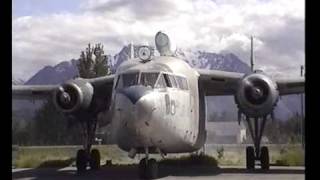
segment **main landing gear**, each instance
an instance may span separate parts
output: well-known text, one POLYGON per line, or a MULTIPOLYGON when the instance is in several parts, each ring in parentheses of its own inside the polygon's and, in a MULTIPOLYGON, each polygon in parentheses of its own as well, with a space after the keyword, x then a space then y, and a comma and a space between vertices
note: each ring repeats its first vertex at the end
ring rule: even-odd
POLYGON ((247 116, 246 121, 247 121, 251 137, 254 143, 254 146, 250 146, 246 148, 246 165, 247 169, 254 169, 255 167, 255 161, 258 160, 261 162, 261 169, 266 170, 268 170, 270 166, 269 161, 269 154, 268 147, 264 146, 260 148, 261 140, 265 125, 266 121, 266 117, 262 118, 262 121, 259 121, 259 118, 254 118, 253 120, 249 118, 247 116), (252 125, 252 121, 253 121, 254 127, 252 125))
POLYGON ((154 159, 149 159, 148 157, 149 153, 148 152, 148 148, 145 148, 146 157, 140 160, 139 167, 139 177, 143 179, 156 179, 158 176, 158 164, 156 160, 154 159))
POLYGON ((100 159, 101 159, 99 150, 95 149, 91 150, 91 146, 92 146, 95 134, 96 126, 97 121, 95 120, 93 121, 86 121, 81 123, 83 131, 83 138, 84 140, 83 149, 78 150, 76 158, 76 163, 77 171, 78 173, 82 173, 86 171, 87 166, 89 165, 90 169, 93 170, 98 170, 100 167, 100 159))

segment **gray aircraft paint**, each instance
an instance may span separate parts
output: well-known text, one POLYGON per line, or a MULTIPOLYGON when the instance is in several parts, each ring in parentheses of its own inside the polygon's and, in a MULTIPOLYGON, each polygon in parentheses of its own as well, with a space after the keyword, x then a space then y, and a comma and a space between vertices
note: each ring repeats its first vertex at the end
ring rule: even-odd
MULTIPOLYGON (((205 112, 199 110, 198 73, 185 62, 173 57, 162 56, 153 58, 150 62, 143 63, 138 59, 134 59, 124 62, 118 69, 115 75, 111 108, 112 120, 111 122, 112 136, 121 149, 128 151, 132 148, 155 147, 159 148, 164 152, 170 153, 179 152, 191 152, 200 148, 203 144, 205 140, 205 126, 198 122, 200 121, 205 122, 205 112), (188 90, 183 90, 176 88, 156 88, 145 91, 143 87, 137 87, 136 90, 145 92, 136 92, 142 96, 135 103, 121 90, 115 89, 116 82, 120 74, 131 72, 156 72, 179 75, 185 77, 188 83, 188 90)), ((204 95, 203 97, 201 101, 204 101, 204 95)))

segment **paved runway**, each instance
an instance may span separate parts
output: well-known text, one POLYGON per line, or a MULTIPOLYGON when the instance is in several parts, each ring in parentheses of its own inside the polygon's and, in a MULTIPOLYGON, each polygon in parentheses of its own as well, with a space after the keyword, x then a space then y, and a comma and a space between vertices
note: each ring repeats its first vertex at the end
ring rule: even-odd
MULTIPOLYGON (((243 167, 234 167, 227 166, 225 167, 220 167, 215 169, 204 167, 160 167, 159 172, 159 179, 166 179, 170 180, 177 179, 195 179, 204 180, 208 179, 221 180, 265 180, 301 180, 305 179, 304 171, 305 172, 304 167, 271 167, 269 171, 255 170, 257 171, 248 171, 243 167)), ((82 175, 77 175, 75 167, 68 167, 61 169, 50 168, 28 169, 12 169, 12 175, 13 179, 27 180, 30 179, 64 179, 68 180, 77 179, 88 179, 92 180, 101 179, 139 179, 138 176, 137 165, 131 165, 129 166, 122 166, 104 167, 98 171, 89 171, 82 175)))

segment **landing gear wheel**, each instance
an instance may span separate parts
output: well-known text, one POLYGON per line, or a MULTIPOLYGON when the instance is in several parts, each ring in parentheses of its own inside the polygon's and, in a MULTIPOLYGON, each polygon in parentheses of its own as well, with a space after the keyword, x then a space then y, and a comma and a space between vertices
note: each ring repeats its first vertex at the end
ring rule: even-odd
POLYGON ((82 173, 85 172, 87 164, 87 158, 85 150, 81 149, 82 150, 78 150, 76 160, 76 165, 78 173, 82 173))
POLYGON ((139 173, 139 177, 143 179, 147 177, 145 176, 146 168, 146 159, 144 158, 140 160, 138 169, 139 173))
POLYGON ((100 169, 100 154, 99 150, 95 149, 94 148, 91 152, 90 157, 90 164, 89 162, 90 167, 92 170, 96 170, 100 169))
POLYGON ((260 158, 261 164, 261 168, 264 170, 268 170, 270 165, 269 162, 269 153, 268 148, 264 146, 264 147, 261 148, 261 154, 260 158))
POLYGON ((246 166, 248 170, 254 169, 255 167, 255 163, 254 148, 251 146, 250 146, 246 148, 246 166))
POLYGON ((148 163, 146 167, 146 177, 149 179, 156 179, 158 176, 158 165, 155 159, 152 159, 148 160, 148 163))

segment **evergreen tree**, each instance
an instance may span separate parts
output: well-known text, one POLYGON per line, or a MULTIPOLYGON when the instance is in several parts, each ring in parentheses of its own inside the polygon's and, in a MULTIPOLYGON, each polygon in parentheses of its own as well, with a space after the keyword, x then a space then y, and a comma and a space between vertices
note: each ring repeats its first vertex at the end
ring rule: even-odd
POLYGON ((110 74, 110 68, 107 62, 107 57, 104 53, 103 47, 102 43, 96 44, 93 48, 89 42, 87 49, 86 47, 85 53, 84 51, 81 52, 78 67, 80 77, 85 78, 93 78, 102 76, 110 74))
POLYGON ((34 143, 38 145, 56 145, 75 144, 79 144, 82 142, 78 140, 80 129, 76 126, 67 127, 68 122, 68 118, 60 111, 56 108, 51 100, 47 100, 43 105, 38 111, 35 117, 34 128, 34 135, 35 139, 34 143))
POLYGON ((273 143, 301 143, 301 116, 297 114, 296 114, 287 120, 283 121, 279 120, 275 120, 273 123, 270 121, 266 123, 265 132, 265 136, 273 143))
POLYGON ((28 145, 32 144, 33 140, 34 136, 33 138, 34 131, 33 126, 34 124, 32 120, 28 120, 17 116, 17 112, 12 111, 12 144, 21 145, 28 145))

